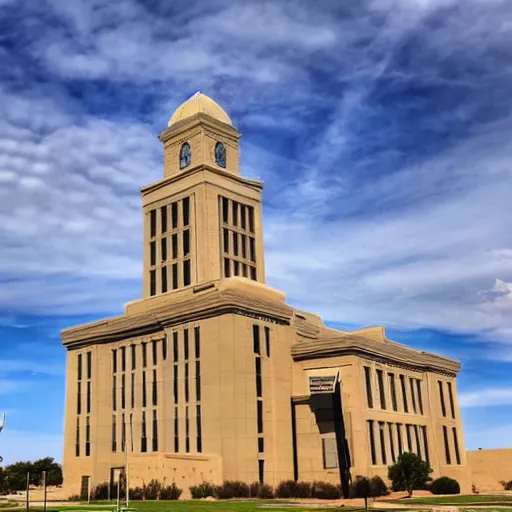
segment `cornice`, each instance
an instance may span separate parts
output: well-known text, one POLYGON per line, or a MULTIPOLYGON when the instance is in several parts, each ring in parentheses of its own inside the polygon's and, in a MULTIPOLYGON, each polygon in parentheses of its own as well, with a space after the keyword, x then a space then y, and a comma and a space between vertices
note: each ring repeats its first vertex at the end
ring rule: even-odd
POLYGON ((301 342, 292 346, 291 353, 294 360, 299 361, 314 359, 354 355, 387 364, 417 371, 427 371, 452 376, 456 376, 460 369, 460 362, 425 352, 412 349, 394 342, 386 341, 380 342, 356 335, 345 333, 336 337, 320 338, 314 341, 301 342))

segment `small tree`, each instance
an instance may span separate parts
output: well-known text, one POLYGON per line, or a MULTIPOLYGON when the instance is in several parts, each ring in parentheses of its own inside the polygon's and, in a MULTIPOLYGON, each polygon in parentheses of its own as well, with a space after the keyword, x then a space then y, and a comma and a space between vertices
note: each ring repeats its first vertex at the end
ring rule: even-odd
POLYGON ((393 490, 398 491, 403 490, 407 491, 409 497, 411 496, 414 489, 422 488, 430 478, 429 476, 432 471, 429 465, 414 453, 404 452, 398 458, 396 462, 388 468, 388 477, 391 481, 393 490))
POLYGON ((361 476, 356 476, 355 480, 352 483, 350 489, 350 498, 364 498, 365 502, 365 510, 368 511, 367 503, 368 499, 371 495, 371 486, 370 481, 368 478, 361 476))

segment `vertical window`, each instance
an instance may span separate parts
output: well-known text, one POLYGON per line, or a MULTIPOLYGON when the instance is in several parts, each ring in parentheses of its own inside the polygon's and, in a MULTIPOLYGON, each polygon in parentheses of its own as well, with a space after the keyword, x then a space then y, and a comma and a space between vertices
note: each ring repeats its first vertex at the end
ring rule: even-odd
POLYGON ((157 394, 157 371, 155 368, 153 371, 152 390, 152 402, 153 406, 157 406, 158 399, 157 394))
POLYGON ((190 452, 190 434, 189 413, 189 408, 187 405, 185 408, 185 432, 186 436, 185 443, 185 450, 187 453, 190 452))
POLYGON ((155 243, 154 241, 150 243, 150 266, 155 266, 156 264, 156 241, 155 243))
POLYGON ((248 207, 249 219, 249 231, 252 233, 256 232, 255 231, 254 224, 254 208, 252 207, 248 207))
POLYGON ((178 274, 178 264, 176 263, 175 262, 172 266, 172 287, 173 289, 177 289, 179 285, 178 274))
POLYGON ((261 400, 257 400, 257 426, 258 434, 264 433, 263 432, 263 404, 261 400))
POLYGON ((185 402, 189 403, 189 363, 185 363, 185 369, 184 367, 185 375, 184 389, 185 393, 185 402))
POLYGON ((402 393, 403 407, 405 413, 408 413, 408 409, 407 394, 405 382, 405 377, 404 375, 400 375, 400 380, 402 393))
POLYGON ((231 276, 230 267, 230 261, 228 258, 224 258, 224 277, 226 277, 227 278, 231 276))
POLYGON ((85 452, 85 456, 90 456, 90 417, 86 417, 86 433, 85 452))
POLYGON ((452 386, 450 382, 447 383, 448 388, 449 400, 450 404, 451 416, 454 420, 455 418, 455 411, 453 394, 452 390, 452 386))
POLYGON ((174 399, 174 403, 177 404, 178 402, 178 366, 176 363, 174 366, 174 374, 173 385, 174 399))
POLYGON ((153 365, 156 366, 157 364, 157 340, 152 340, 152 353, 153 365))
POLYGON ((398 411, 397 399, 396 395, 395 376, 393 373, 389 373, 388 376, 390 386, 391 400, 392 408, 394 411, 398 411))
POLYGON ((88 351, 90 352, 87 352, 87 379, 91 379, 92 377, 92 352, 88 351))
POLYGON ((419 434, 419 429, 418 425, 414 425, 414 427, 416 442, 417 455, 420 457, 421 457, 421 446, 419 434))
POLYGON ((189 197, 185 197, 182 201, 183 217, 183 225, 187 227, 190 223, 190 204, 189 197))
POLYGON ((179 422, 178 411, 178 407, 175 407, 174 416, 174 452, 177 453, 179 452, 179 422))
POLYGON ((142 414, 141 435, 141 452, 147 452, 147 433, 146 416, 146 412, 142 410, 142 414))
POLYGON ((161 232, 162 234, 166 232, 167 230, 167 206, 164 206, 160 208, 161 216, 161 232))
POLYGON ((417 388, 417 392, 419 411, 422 416, 424 412, 423 406, 422 391, 422 381, 419 379, 416 380, 417 388))
POLYGON ((116 452, 117 450, 117 432, 116 417, 114 414, 112 417, 112 452, 116 452))
POLYGON ((190 229, 189 231, 188 229, 183 231, 183 255, 186 256, 190 253, 190 229))
POLYGON ((237 232, 233 232, 232 234, 233 240, 233 254, 236 256, 238 256, 238 234, 237 232))
POLYGON ((171 242, 172 248, 171 246, 172 252, 172 259, 174 260, 178 258, 178 236, 177 234, 173 234, 171 238, 171 242))
POLYGON ((399 455, 403 453, 404 452, 403 448, 402 437, 402 425, 400 424, 396 424, 397 433, 398 449, 398 453, 399 455))
POLYGON ((395 462, 396 460, 395 447, 393 433, 393 426, 392 422, 387 424, 388 428, 389 438, 390 443, 391 455, 392 461, 395 462))
POLYGON ((91 381, 88 381, 87 384, 87 392, 86 407, 86 411, 88 415, 91 411, 91 381))
POLYGON ((187 286, 191 284, 191 279, 190 260, 188 259, 183 262, 183 286, 187 286))
POLYGON ((77 359, 77 374, 78 380, 82 380, 82 354, 78 354, 77 359))
POLYGON ((388 464, 387 463, 386 450, 385 439, 384 424, 383 422, 379 422, 379 434, 380 438, 381 456, 381 463, 384 465, 388 464))
POLYGON ((171 213, 172 229, 176 229, 178 226, 178 204, 179 203, 175 202, 171 204, 171 213))
POLYGON ((381 409, 386 409, 385 391, 384 386, 383 378, 383 374, 382 370, 376 370, 379 389, 379 393, 380 403, 381 409))
POLYGON ((201 413, 201 409, 200 405, 196 405, 196 421, 197 443, 197 452, 201 453, 202 451, 202 434, 201 413))
POLYGON ((201 380, 200 367, 200 363, 198 359, 195 364, 196 378, 195 377, 196 385, 196 401, 200 401, 201 399, 201 380))
POLYGON ((126 395, 125 390, 125 375, 124 372, 121 376, 121 409, 125 410, 126 404, 125 399, 126 395))
POLYGON ((375 423, 371 420, 368 420, 369 441, 370 447, 371 465, 376 465, 377 464, 376 457, 375 442, 374 435, 374 428, 373 423, 375 423))
POLYGON ((167 259, 167 238, 162 238, 161 241, 161 259, 164 263, 167 259))
POLYGON ((234 201, 232 203, 232 223, 234 226, 238 226, 238 202, 234 201))
POLYGON ((165 335, 164 338, 162 340, 162 358, 163 360, 167 360, 167 355, 168 343, 167 338, 165 335))
POLYGON ((411 433, 411 425, 407 424, 409 425, 406 425, 406 433, 407 437, 408 449, 409 452, 413 452, 412 438, 411 433))
POLYGON ((364 369, 365 374, 366 392, 367 400, 367 404, 369 408, 373 408, 372 384, 371 381, 371 371, 370 367, 365 366, 364 369))
POLYGON ((250 259, 253 263, 254 262, 256 261, 255 242, 254 238, 249 238, 249 249, 250 259))
POLYGON ((427 429, 426 425, 421 427, 422 431, 424 448, 425 455, 425 459, 428 464, 430 463, 429 450, 427 435, 427 429))
POLYGON ((229 219, 229 202, 227 198, 223 197, 222 198, 222 217, 223 223, 228 223, 229 219))
POLYGON ((77 416, 76 425, 76 429, 75 448, 75 456, 78 457, 80 456, 80 420, 77 416))
POLYGON ((197 360, 200 356, 200 329, 199 327, 195 327, 194 330, 195 350, 195 356, 197 360))
POLYGON ((131 375, 131 408, 133 409, 135 406, 135 398, 136 380, 136 375, 137 374, 133 373, 131 375))
POLYGON ((142 407, 146 407, 147 405, 147 398, 146 379, 146 373, 144 370, 142 373, 142 407))
POLYGON ((143 368, 146 368, 147 366, 147 343, 143 343, 141 344, 142 350, 142 364, 143 368))
POLYGON ((261 365, 261 358, 256 356, 255 360, 256 380, 256 389, 257 397, 262 397, 262 386, 261 365))
POLYGON ((265 326, 264 331, 265 331, 265 335, 266 351, 267 357, 270 357, 270 328, 267 326, 265 326))
POLYGON ((121 434, 121 451, 124 452, 126 451, 126 422, 125 413, 122 414, 121 434))
POLYGON ((156 452, 157 450, 158 452, 158 428, 157 411, 153 409, 152 435, 152 451, 156 452))
POLYGON ((135 345, 131 345, 131 369, 134 370, 136 369, 136 347, 135 345))
POLYGON ((124 347, 121 347, 121 371, 124 372, 126 371, 126 347, 122 346, 124 347))
POLYGON ((112 407, 113 411, 116 411, 117 409, 117 380, 116 375, 113 376, 112 393, 112 407))
POLYGON ((414 384, 414 379, 412 378, 409 379, 411 395, 411 399, 413 411, 416 415, 417 411, 416 402, 414 384))
POLYGON ((116 373, 117 371, 117 350, 113 349, 115 350, 112 350, 112 369, 113 373, 116 373))
POLYGON ((81 386, 81 382, 78 382, 77 387, 77 414, 80 415, 81 413, 82 406, 81 405, 82 399, 81 401, 82 390, 81 386))
POLYGON ((453 438, 455 453, 456 460, 456 464, 459 465, 461 464, 461 460, 460 456, 458 439, 456 427, 452 427, 453 438))
POLYGON ((150 273, 150 296, 152 296, 156 295, 156 274, 155 270, 151 270, 150 273))
POLYGON ((151 210, 150 213, 150 235, 151 237, 155 237, 156 235, 156 210, 151 210))
POLYGON ((184 340, 183 338, 184 344, 184 359, 187 360, 189 359, 189 333, 188 329, 184 329, 184 340))
POLYGON ((229 230, 225 228, 222 229, 223 237, 223 252, 225 253, 229 253, 229 230))
POLYGON ((446 464, 450 465, 451 463, 451 456, 449 447, 449 443, 447 427, 445 426, 442 427, 443 431, 444 444, 445 450, 445 454, 446 464))
POLYGON ((259 482, 262 483, 264 482, 264 460, 258 460, 258 468, 259 478, 259 482))
POLYGON ((161 292, 165 294, 168 290, 168 281, 167 270, 167 266, 162 266, 161 269, 161 292))
POLYGON ((446 410, 444 396, 443 385, 442 381, 438 381, 439 392, 440 400, 442 415, 444 417, 446 417, 446 410))
POLYGON ((263 453, 264 451, 264 438, 262 437, 258 437, 258 453, 263 453))
POLYGON ((173 360, 175 363, 178 362, 179 355, 178 344, 178 332, 176 331, 174 332, 173 333, 173 360))
POLYGON ((253 349, 255 354, 260 354, 260 340, 259 325, 254 324, 253 327, 253 349))

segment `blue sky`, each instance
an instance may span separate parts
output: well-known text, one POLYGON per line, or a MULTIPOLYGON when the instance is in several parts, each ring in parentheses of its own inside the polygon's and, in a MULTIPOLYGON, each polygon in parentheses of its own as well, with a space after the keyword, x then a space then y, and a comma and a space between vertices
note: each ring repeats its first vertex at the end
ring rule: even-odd
POLYGON ((264 220, 268 284, 285 291, 291 304, 319 314, 331 324, 343 326, 386 324, 389 336, 403 343, 457 358, 463 363, 459 386, 468 449, 509 446, 512 423, 512 106, 512 11, 508 1, 493 0, 362 0, 358 2, 316 1, 206 1, 0 0, 0 283, 0 409, 8 412, 8 422, 0 437, 0 452, 5 462, 48 455, 61 459, 64 392, 64 351, 60 345, 60 328, 121 312, 124 303, 141 296, 141 220, 139 188, 162 177, 162 150, 157 137, 176 107, 194 91, 201 90, 223 105, 241 132, 243 174, 264 179, 264 220))

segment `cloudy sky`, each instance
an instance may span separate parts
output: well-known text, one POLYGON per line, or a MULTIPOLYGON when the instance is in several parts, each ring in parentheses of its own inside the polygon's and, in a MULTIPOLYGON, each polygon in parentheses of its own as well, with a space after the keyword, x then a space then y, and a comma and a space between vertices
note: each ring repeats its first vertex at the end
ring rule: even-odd
POLYGON ((358 2, 323 1, 141 0, 0 0, 0 380, 0 410, 7 410, 8 422, 0 438, 0 453, 6 462, 49 455, 61 459, 65 354, 59 343, 61 328, 122 312, 123 303, 141 296, 141 205, 139 188, 162 177, 162 149, 157 137, 176 107, 194 91, 201 90, 223 105, 242 134, 243 175, 265 179, 264 220, 268 284, 285 291, 291 304, 320 314, 332 325, 351 327, 383 323, 396 341, 459 359, 463 364, 459 385, 468 448, 509 446, 512 421, 512 10, 510 2, 497 0, 362 0, 358 2))

